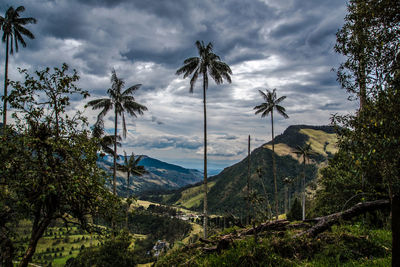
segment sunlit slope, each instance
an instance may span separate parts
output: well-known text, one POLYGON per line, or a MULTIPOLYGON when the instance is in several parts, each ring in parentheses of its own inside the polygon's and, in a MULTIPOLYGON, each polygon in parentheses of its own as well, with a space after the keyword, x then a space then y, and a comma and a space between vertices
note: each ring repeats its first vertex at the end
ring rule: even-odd
MULTIPOLYGON (((188 209, 200 207, 202 203, 204 196, 204 185, 202 184, 192 187, 191 187, 183 191, 182 192, 181 197, 175 203, 175 205, 181 206, 186 208, 188 209)), ((215 181, 212 181, 208 183, 208 187, 211 188, 215 185, 215 181)))
POLYGON ((306 134, 309 138, 308 142, 311 143, 311 147, 313 151, 322 155, 327 156, 330 152, 330 154, 334 154, 338 151, 337 144, 337 135, 334 133, 328 133, 324 131, 320 130, 308 129, 302 129, 301 128, 300 133, 306 134))
MULTIPOLYGON (((334 154, 338 151, 337 144, 337 137, 335 133, 329 133, 323 130, 318 130, 309 128, 307 129, 300 129, 299 133, 306 135, 308 138, 306 142, 311 143, 311 147, 313 151, 327 158, 329 154, 334 154)), ((279 156, 284 156, 288 155, 292 157, 297 160, 301 161, 302 159, 295 154, 296 148, 288 145, 284 143, 275 143, 274 147, 275 153, 279 156)), ((268 143, 262 147, 272 150, 272 144, 268 143)))

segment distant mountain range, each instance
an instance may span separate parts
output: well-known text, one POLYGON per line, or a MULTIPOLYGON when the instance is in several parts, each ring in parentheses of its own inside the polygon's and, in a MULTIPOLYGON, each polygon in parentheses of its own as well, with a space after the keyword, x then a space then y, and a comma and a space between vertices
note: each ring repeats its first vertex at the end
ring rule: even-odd
MULTIPOLYGON (((300 178, 303 170, 302 159, 298 158, 294 152, 297 146, 302 146, 310 141, 313 151, 317 153, 311 157, 310 161, 306 166, 306 181, 310 190, 315 187, 315 180, 317 177, 317 170, 330 157, 337 151, 336 144, 337 138, 333 128, 329 126, 318 126, 296 125, 287 127, 283 134, 276 136, 275 141, 275 149, 277 168, 277 180, 280 203, 280 208, 283 212, 284 189, 283 178, 288 177, 295 179, 289 190, 289 194, 295 196, 300 190, 300 178)), ((230 212, 238 215, 244 213, 246 206, 246 186, 248 174, 248 157, 231 166, 226 168, 220 173, 214 176, 209 179, 209 185, 208 204, 210 212, 215 213, 221 213, 230 212)), ((265 195, 262 183, 256 169, 260 168, 262 172, 261 178, 263 182, 268 195, 271 205, 273 205, 273 193, 272 150, 271 141, 251 151, 251 158, 250 170, 250 187, 256 191, 259 195, 265 195)), ((142 198, 166 204, 176 205, 195 210, 201 210, 203 205, 203 191, 200 183, 170 192, 158 192, 152 195, 142 196, 142 198)))
MULTIPOLYGON (((131 177, 130 180, 131 180, 129 190, 127 187, 126 173, 117 170, 117 192, 121 195, 133 194, 137 195, 146 191, 153 191, 173 189, 181 188, 190 184, 194 184, 202 180, 202 174, 200 171, 192 169, 188 169, 172 164, 167 163, 144 155, 138 165, 144 166, 148 173, 140 177, 131 177)), ((98 166, 107 171, 111 175, 111 168, 113 164, 113 157, 106 154, 103 158, 99 157, 97 161, 98 166)), ((124 156, 120 155, 118 163, 123 164, 124 160, 124 156)))

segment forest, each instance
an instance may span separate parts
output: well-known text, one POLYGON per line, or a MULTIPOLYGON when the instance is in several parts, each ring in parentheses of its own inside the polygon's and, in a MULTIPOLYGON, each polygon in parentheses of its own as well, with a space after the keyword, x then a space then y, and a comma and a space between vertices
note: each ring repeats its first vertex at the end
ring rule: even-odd
POLYGON ((270 141, 251 151, 249 134, 247 157, 214 176, 207 175, 209 154, 214 150, 208 139, 207 111, 215 106, 207 104, 208 87, 212 82, 221 87, 234 82, 232 68, 217 55, 212 42, 196 41, 194 49, 198 56, 186 58, 174 74, 185 80, 189 93, 200 93, 203 118, 201 148, 203 169, 201 182, 175 189, 144 191, 136 195, 132 189, 139 178, 149 172, 140 162, 144 156, 133 154, 121 156, 122 143, 130 131, 130 122, 149 112, 149 108, 138 101, 137 92, 146 89, 144 84, 126 85, 124 79, 112 68, 109 88, 103 92, 103 98, 92 99, 88 90, 79 87, 80 73, 65 63, 55 67, 44 67, 33 70, 18 67, 19 80, 9 80, 8 65, 20 46, 27 47, 26 38, 35 39, 30 27, 40 23, 40 18, 22 17, 25 7, 9 7, 0 20, 5 59, 4 87, 0 144, 0 266, 201 266, 400 266, 400 2, 388 0, 349 0, 343 24, 336 34, 335 51, 343 60, 335 71, 339 85, 347 92, 350 100, 359 103, 356 111, 345 114, 332 114, 330 126, 291 125, 283 134, 275 135, 276 122, 290 117, 286 104, 289 98, 276 89, 258 90, 258 105, 248 107, 253 116, 264 118, 271 130, 270 141), (96 112, 95 123, 83 113, 83 108, 96 112), (113 162, 102 168, 98 165, 107 154, 113 162), (71 110, 72 101, 80 101, 82 110, 71 110), (108 130, 104 123, 111 116, 114 128, 108 130), (117 174, 125 175, 122 183, 117 174))

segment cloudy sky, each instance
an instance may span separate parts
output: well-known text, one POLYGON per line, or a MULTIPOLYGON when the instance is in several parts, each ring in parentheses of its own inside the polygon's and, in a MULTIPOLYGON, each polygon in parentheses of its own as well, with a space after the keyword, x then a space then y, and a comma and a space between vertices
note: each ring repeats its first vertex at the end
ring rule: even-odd
MULTIPOLYGON (((257 90, 277 88, 278 96, 286 95, 287 99, 283 103, 290 118, 275 117, 275 134, 282 133, 289 125, 298 124, 326 125, 332 114, 353 112, 358 103, 347 101, 347 93, 337 85, 335 73, 330 70, 344 60, 333 51, 335 34, 342 24, 346 11, 346 3, 342 0, 119 0, 3 0, 0 4, 0 12, 3 16, 7 7, 23 5, 26 9, 21 17, 36 17, 37 24, 27 26, 36 36, 36 40, 27 40, 28 46, 9 59, 10 79, 15 80, 22 79, 15 68, 20 67, 34 70, 46 67, 62 66, 63 61, 79 71, 81 78, 78 86, 89 91, 92 99, 104 97, 110 85, 111 69, 115 68, 117 75, 125 80, 127 87, 139 83, 143 85, 135 94, 136 101, 148 107, 147 113, 135 119, 128 116, 127 125, 129 132, 121 150, 143 154, 187 167, 202 169, 203 147, 203 119, 201 79, 197 82, 193 95, 189 93, 189 80, 175 75, 176 70, 182 65, 185 58, 196 56, 195 40, 214 43, 214 52, 233 70, 232 83, 218 86, 210 82, 207 96, 209 169, 220 169, 240 160, 246 155, 248 134, 252 136, 252 148, 257 147, 271 139, 270 120, 254 115, 253 107, 263 102, 257 90)), ((91 123, 95 122, 97 113, 87 108, 85 112, 91 123)), ((72 102, 72 109, 84 110, 85 101, 72 102)), ((111 133, 113 125, 112 112, 106 118, 106 127, 111 133)), ((4 80, 4 63, 0 63, 0 79, 4 80)), ((4 62, 4 51, 0 52, 0 62, 4 62)))

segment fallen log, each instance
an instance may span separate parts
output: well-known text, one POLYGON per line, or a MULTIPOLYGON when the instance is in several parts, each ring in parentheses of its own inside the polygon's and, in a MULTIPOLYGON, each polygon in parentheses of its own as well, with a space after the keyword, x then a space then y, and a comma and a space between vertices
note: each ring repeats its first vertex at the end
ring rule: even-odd
POLYGON ((374 201, 367 202, 359 203, 352 207, 344 211, 336 213, 321 217, 310 219, 305 222, 316 222, 317 224, 311 227, 311 228, 296 235, 295 238, 306 235, 310 237, 314 237, 328 229, 335 224, 339 223, 342 220, 349 220, 359 215, 369 212, 390 207, 389 200, 378 200, 374 201))
POLYGON ((240 235, 251 235, 255 233, 259 233, 260 232, 273 230, 278 231, 286 230, 287 226, 290 222, 286 220, 279 220, 275 221, 263 223, 254 228, 247 229, 241 232, 240 231, 240 235))

